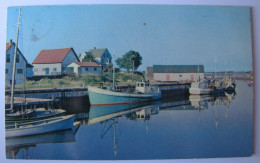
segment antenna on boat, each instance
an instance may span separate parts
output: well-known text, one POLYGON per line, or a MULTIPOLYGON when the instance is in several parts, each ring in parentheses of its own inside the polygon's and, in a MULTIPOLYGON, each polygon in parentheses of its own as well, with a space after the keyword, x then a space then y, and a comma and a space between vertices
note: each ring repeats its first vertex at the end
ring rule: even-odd
POLYGON ((19 30, 20 26, 21 10, 21 6, 19 9, 19 15, 17 27, 17 34, 15 48, 14 60, 13 65, 12 80, 11 96, 11 109, 13 112, 14 104, 14 97, 15 81, 15 77, 16 63, 16 59, 18 46, 18 42, 19 30))

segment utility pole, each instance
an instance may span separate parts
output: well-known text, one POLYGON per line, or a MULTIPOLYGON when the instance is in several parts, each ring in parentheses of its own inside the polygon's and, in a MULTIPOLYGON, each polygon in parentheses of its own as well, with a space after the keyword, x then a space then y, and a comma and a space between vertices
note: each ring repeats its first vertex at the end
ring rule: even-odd
POLYGON ((15 47, 15 51, 13 65, 12 79, 12 83, 11 96, 11 110, 13 110, 14 106, 14 97, 15 81, 15 76, 16 64, 16 60, 18 45, 18 40, 19 32, 20 24, 21 10, 21 6, 19 9, 19 15, 17 27, 17 34, 15 47))

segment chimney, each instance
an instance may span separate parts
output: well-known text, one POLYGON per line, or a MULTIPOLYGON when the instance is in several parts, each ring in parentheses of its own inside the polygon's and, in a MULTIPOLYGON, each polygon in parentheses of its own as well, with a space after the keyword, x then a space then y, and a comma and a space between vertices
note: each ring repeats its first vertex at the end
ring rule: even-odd
POLYGON ((10 39, 10 43, 12 43, 12 39, 10 39))

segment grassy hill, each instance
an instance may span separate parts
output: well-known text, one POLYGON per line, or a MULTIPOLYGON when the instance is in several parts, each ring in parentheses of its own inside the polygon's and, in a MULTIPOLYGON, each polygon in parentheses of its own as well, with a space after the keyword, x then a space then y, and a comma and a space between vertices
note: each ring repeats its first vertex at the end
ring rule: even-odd
MULTIPOLYGON (((83 87, 87 87, 88 85, 95 86, 99 86, 102 82, 104 86, 112 86, 113 75, 111 71, 106 73, 101 74, 103 75, 84 75, 80 76, 74 75, 69 75, 62 78, 51 79, 46 77, 37 81, 35 80, 27 80, 24 84, 18 85, 17 84, 16 89, 34 89, 55 88, 64 88, 83 87)), ((116 85, 131 85, 135 84, 136 81, 139 81, 144 80, 143 75, 140 73, 134 73, 133 80, 132 82, 132 73, 121 71, 122 72, 117 72, 115 76, 116 81, 116 85)), ((11 88, 7 86, 6 85, 6 89, 8 90, 11 88)))

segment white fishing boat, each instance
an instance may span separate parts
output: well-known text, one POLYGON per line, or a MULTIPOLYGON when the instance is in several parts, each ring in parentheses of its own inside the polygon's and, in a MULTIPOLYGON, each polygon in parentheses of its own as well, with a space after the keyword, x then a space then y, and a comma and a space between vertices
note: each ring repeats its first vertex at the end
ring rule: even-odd
POLYGON ((45 119, 42 120, 16 124, 16 123, 12 125, 6 125, 5 130, 6 138, 17 137, 25 136, 34 135, 58 131, 69 129, 73 127, 74 117, 74 115, 65 115, 67 116, 62 116, 45 119))
POLYGON ((197 95, 214 94, 223 93, 224 91, 224 89, 221 83, 217 80, 199 80, 201 81, 196 81, 191 83, 191 87, 189 89, 189 93, 192 95, 197 95))
POLYGON ((212 91, 213 93, 213 88, 210 88, 210 81, 204 80, 199 80, 201 81, 196 81, 191 83, 191 87, 189 88, 189 92, 191 95, 195 95, 210 94, 212 91))

